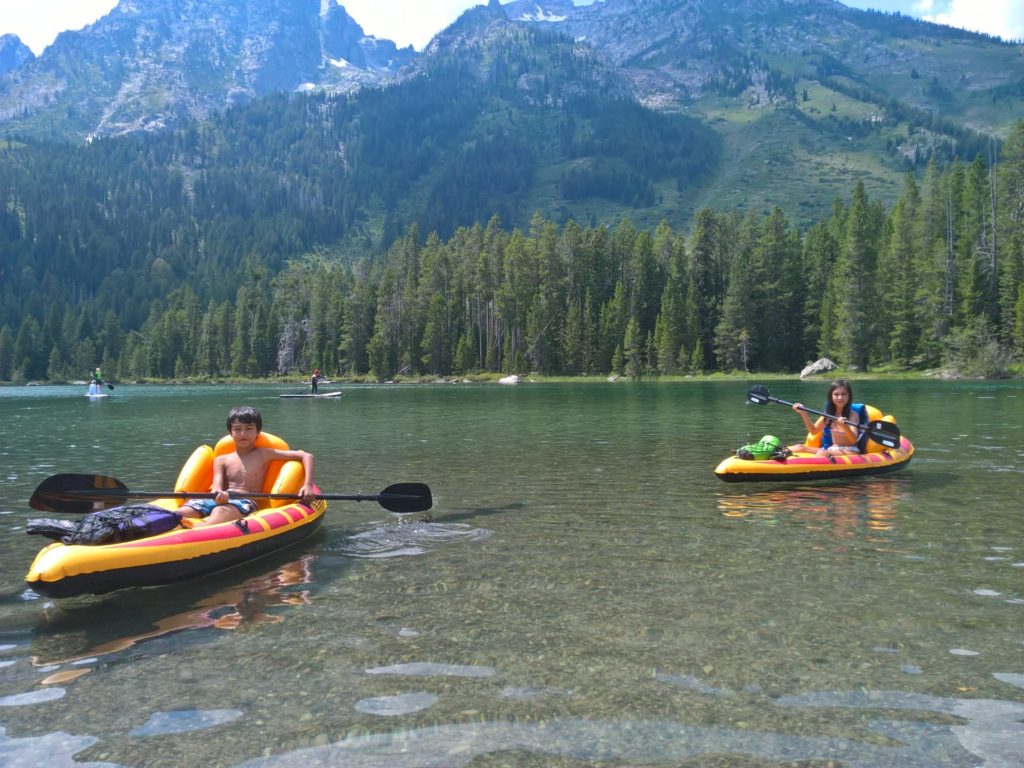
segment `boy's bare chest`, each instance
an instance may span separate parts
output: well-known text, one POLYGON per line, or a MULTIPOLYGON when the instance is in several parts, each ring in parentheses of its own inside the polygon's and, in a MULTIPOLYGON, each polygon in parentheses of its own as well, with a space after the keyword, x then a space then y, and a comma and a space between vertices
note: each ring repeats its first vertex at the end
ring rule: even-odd
POLYGON ((229 489, 234 489, 252 492, 259 492, 262 488, 263 481, 265 477, 267 462, 258 449, 244 456, 235 455, 228 458, 225 462, 224 473, 229 489))

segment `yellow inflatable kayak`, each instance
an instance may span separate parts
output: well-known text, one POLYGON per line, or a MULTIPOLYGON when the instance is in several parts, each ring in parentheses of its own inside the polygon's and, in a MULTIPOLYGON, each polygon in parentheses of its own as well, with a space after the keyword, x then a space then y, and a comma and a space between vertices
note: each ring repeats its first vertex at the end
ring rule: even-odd
POLYGON ((855 477, 887 473, 902 469, 910 462, 915 449, 906 437, 902 435, 899 449, 888 449, 860 454, 835 454, 824 456, 806 452, 795 453, 784 459, 752 460, 731 456, 722 461, 715 470, 715 474, 725 482, 780 481, 801 481, 855 477))
MULTIPOLYGON (((320 529, 327 507, 326 501, 319 498, 309 506, 294 501, 275 499, 261 500, 257 511, 238 521, 191 528, 182 527, 149 537, 117 543, 94 545, 69 545, 58 542, 48 545, 38 553, 25 578, 27 585, 42 596, 65 598, 91 593, 100 594, 128 587, 161 585, 201 576, 259 558, 307 538, 320 529)), ((176 493, 208 493, 212 485, 214 456, 235 450, 230 436, 225 436, 215 447, 201 446, 195 450, 180 472, 175 488, 176 493)), ((273 462, 267 469, 264 493, 294 494, 303 486, 304 472, 300 461, 273 462)), ((288 450, 287 443, 264 431, 255 445, 288 450)), ((156 499, 152 504, 174 511, 184 502, 181 498, 156 499)))
MULTIPOLYGON (((725 482, 777 481, 801 481, 844 478, 881 474, 896 471, 905 467, 913 456, 914 448, 910 441, 900 432, 892 415, 883 415, 880 410, 870 405, 863 405, 868 421, 863 427, 867 432, 863 453, 817 455, 817 450, 821 443, 821 434, 815 435, 808 433, 803 444, 792 448, 804 450, 781 451, 790 455, 773 458, 744 458, 734 455, 723 460, 714 471, 717 476, 725 482)), ((789 406, 794 404, 771 396, 767 389, 756 384, 748 393, 748 401, 759 404, 774 402, 789 406)), ((806 409, 811 413, 826 415, 818 411, 806 409)))

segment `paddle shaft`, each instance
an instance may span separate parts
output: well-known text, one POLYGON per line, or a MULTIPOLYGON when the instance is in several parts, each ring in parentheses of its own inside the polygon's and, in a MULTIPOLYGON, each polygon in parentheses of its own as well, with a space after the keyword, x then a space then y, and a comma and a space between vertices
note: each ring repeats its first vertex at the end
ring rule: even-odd
MULTIPOLYGON (((49 477, 39 485, 29 501, 30 507, 43 511, 62 511, 74 513, 87 513, 95 510, 97 504, 105 508, 118 505, 131 498, 152 499, 215 499, 218 494, 211 492, 196 492, 132 491, 115 478, 97 475, 61 474, 49 477)), ((312 498, 328 500, 361 501, 375 501, 390 511, 402 513, 429 510, 432 505, 432 495, 428 485, 421 483, 395 483, 376 494, 351 493, 347 494, 313 494, 312 498)), ((229 498, 296 500, 302 498, 296 494, 232 492, 228 491, 229 498)))
MULTIPOLYGON (((64 493, 68 496, 80 497, 106 496, 120 498, 162 498, 185 499, 215 499, 218 494, 210 492, 202 493, 138 491, 115 489, 77 489, 64 493)), ((375 501, 384 496, 396 499, 403 498, 412 499, 421 498, 416 494, 389 493, 385 492, 381 494, 314 494, 312 498, 328 500, 375 501)), ((228 492, 229 499, 299 499, 298 494, 285 494, 228 492)))
MULTIPOLYGON (((876 421, 865 424, 852 424, 847 420, 847 425, 854 426, 859 430, 865 431, 872 440, 888 448, 899 448, 901 437, 899 428, 895 424, 884 421, 876 421)), ((791 407, 797 404, 772 396, 764 386, 757 385, 748 392, 748 400, 760 404, 767 402, 773 402, 791 407)), ((799 409, 837 422, 840 417, 807 407, 800 404, 799 409)))
MULTIPOLYGON (((837 421, 840 417, 835 415, 809 408, 801 404, 800 409, 813 414, 837 421)), ((765 399, 791 407, 797 405, 794 403, 780 399, 773 396, 767 395, 765 399)), ((859 429, 866 430, 869 428, 868 424, 854 424, 847 422, 849 425, 859 429)))

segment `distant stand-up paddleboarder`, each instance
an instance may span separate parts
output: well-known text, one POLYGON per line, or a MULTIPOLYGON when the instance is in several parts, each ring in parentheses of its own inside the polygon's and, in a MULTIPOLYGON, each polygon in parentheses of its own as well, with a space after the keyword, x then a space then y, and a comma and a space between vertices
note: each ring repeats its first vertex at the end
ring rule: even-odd
POLYGON ((91 395, 98 395, 102 394, 102 390, 103 380, 101 368, 97 367, 93 371, 88 394, 91 395))
POLYGON ((316 395, 318 392, 318 385, 321 375, 319 369, 314 369, 314 370, 310 378, 311 395, 316 395))

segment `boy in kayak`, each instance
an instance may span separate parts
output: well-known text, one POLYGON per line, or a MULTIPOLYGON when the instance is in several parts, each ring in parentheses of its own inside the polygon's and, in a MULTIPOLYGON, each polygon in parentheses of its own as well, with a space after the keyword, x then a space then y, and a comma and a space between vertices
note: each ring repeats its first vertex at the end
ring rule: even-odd
POLYGON ((268 465, 275 460, 299 460, 304 467, 304 484, 297 493, 302 503, 309 503, 317 492, 314 482, 314 458, 312 454, 299 450, 281 450, 265 447, 256 447, 254 443, 262 430, 262 416, 257 410, 248 406, 237 406, 230 411, 227 420, 227 428, 236 448, 233 453, 217 456, 214 460, 212 491, 216 495, 214 499, 197 499, 187 501, 178 511, 184 518, 204 518, 195 525, 210 525, 238 520, 256 511, 257 505, 252 500, 238 497, 246 493, 261 493, 268 465))

